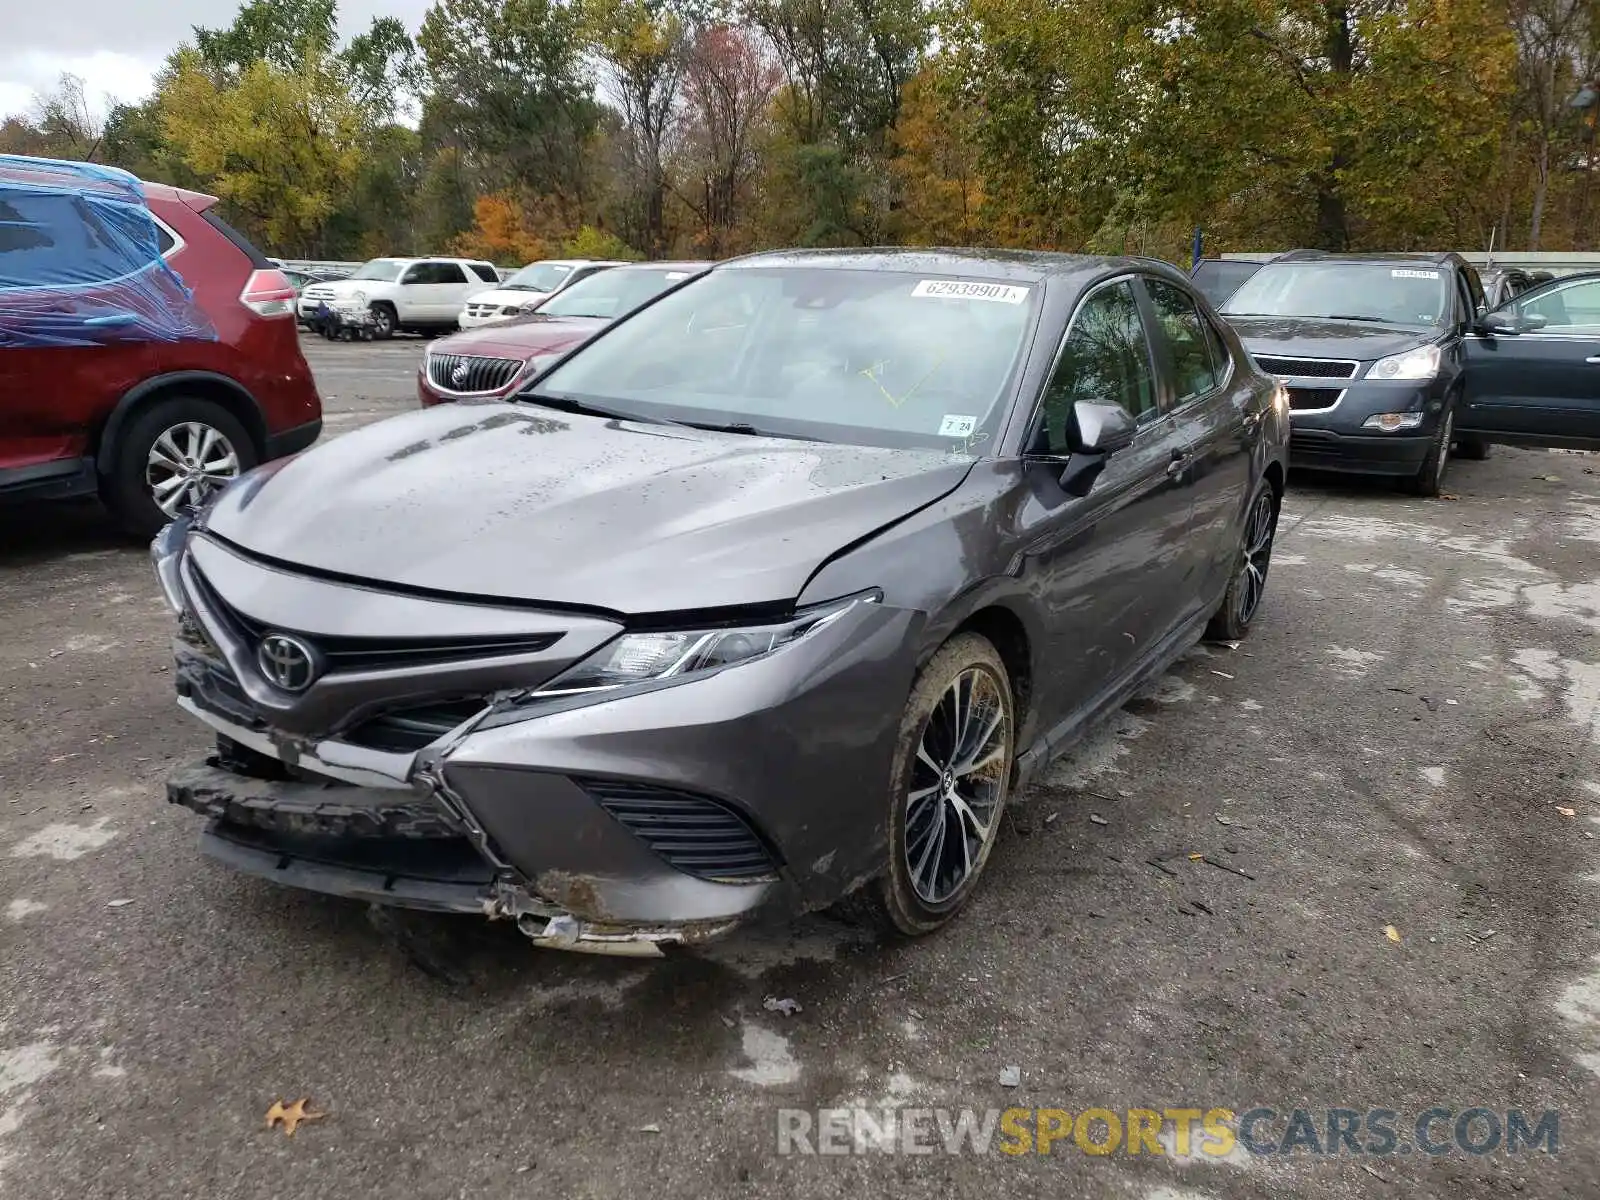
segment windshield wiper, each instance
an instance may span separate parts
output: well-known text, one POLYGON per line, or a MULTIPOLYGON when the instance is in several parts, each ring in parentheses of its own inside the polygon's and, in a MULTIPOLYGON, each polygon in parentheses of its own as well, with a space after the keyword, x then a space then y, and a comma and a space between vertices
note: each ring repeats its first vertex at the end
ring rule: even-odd
POLYGON ((579 399, 570 395, 559 395, 531 392, 520 392, 510 399, 569 413, 652 424, 681 424, 665 418, 637 414, 579 399))
POLYGON ((1328 314, 1324 319, 1357 321, 1379 323, 1398 323, 1391 319, 1375 315, 1359 314, 1328 314))
POLYGON ((760 429, 747 422, 735 422, 725 423, 682 421, 676 423, 704 431, 794 440, 816 441, 820 440, 797 434, 760 429))

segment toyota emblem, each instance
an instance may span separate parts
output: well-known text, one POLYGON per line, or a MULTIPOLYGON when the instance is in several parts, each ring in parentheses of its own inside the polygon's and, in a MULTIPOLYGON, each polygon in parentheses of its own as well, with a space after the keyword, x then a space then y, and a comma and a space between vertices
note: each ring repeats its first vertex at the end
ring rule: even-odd
POLYGON ((469 373, 467 364, 463 363, 459 363, 453 369, 450 376, 452 384, 458 388, 464 385, 467 381, 469 373))
POLYGON ((267 680, 282 690, 295 693, 302 692, 313 683, 318 673, 315 653, 309 646, 295 638, 284 634, 270 634, 262 639, 258 649, 257 660, 262 673, 267 680))

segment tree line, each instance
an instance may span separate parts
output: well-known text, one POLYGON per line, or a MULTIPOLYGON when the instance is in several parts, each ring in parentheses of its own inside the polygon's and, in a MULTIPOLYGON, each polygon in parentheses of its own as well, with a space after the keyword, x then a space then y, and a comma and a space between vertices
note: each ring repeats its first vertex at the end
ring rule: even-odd
POLYGON ((335 0, 247 0, 227 29, 199 28, 167 58, 148 100, 99 112, 75 77, 0 124, 0 151, 89 159, 221 196, 225 214, 272 254, 341 259, 450 249, 510 265, 546 256, 715 257, 772 246, 999 245, 1183 257, 1195 226, 1205 229, 1208 249, 1339 249, 1594 248, 1598 234, 1596 114, 1600 107, 1600 0, 437 0, 414 35, 392 17, 341 43, 335 0))

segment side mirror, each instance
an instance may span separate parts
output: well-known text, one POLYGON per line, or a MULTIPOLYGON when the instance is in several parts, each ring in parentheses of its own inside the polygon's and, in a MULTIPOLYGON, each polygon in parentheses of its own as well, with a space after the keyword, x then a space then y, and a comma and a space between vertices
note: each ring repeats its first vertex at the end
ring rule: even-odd
POLYGON ((1481 331, 1493 335, 1518 335, 1539 330, 1545 328, 1549 321, 1544 316, 1533 314, 1518 316, 1508 311, 1495 311, 1484 316, 1478 324, 1481 331))
POLYGON ((1074 415, 1078 431, 1078 450, 1087 455, 1108 456, 1131 445, 1137 433, 1137 424, 1122 406, 1080 401, 1074 405, 1074 415))

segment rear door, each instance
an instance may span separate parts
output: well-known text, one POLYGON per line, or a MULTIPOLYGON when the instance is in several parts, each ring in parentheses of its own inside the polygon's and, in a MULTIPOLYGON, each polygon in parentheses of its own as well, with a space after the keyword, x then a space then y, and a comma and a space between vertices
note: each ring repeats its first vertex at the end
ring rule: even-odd
POLYGON ((1158 348, 1172 382, 1172 413, 1191 457, 1184 476, 1192 503, 1187 552, 1189 565, 1180 585, 1183 608, 1173 618, 1179 623, 1225 586, 1239 542, 1238 531, 1250 495, 1252 454, 1261 426, 1260 400, 1247 377, 1236 377, 1227 343, 1190 292, 1169 281, 1147 276, 1143 281, 1158 338, 1158 348))
POLYGON ((1038 483, 1020 519, 1034 528, 1027 553, 1041 579, 1041 606, 1050 622, 1047 691, 1042 711, 1061 716, 1092 706, 1153 651, 1181 606, 1181 586, 1189 565, 1185 550, 1191 503, 1182 475, 1189 449, 1174 417, 1160 408, 1164 382, 1157 367, 1134 279, 1122 279, 1098 286, 1082 301, 1063 340, 1039 403, 1037 420, 1043 431, 1035 446, 1059 457, 1070 453, 1075 430, 1073 407, 1079 401, 1122 405, 1141 427, 1132 446, 1113 454, 1087 497, 1073 498, 1059 488, 1060 467, 1044 462, 1033 468, 1038 483))
POLYGON ((1498 311, 1545 320, 1543 328, 1519 334, 1475 333, 1466 339, 1466 407, 1458 428, 1531 445, 1600 448, 1600 278, 1542 287, 1517 298, 1498 311))
POLYGON ((156 350, 130 308, 126 279, 132 266, 126 234, 106 228, 89 204, 71 194, 16 190, 0 193, 0 486, 36 482, 58 470, 66 473, 88 449, 89 436, 123 392, 155 371, 156 350))

